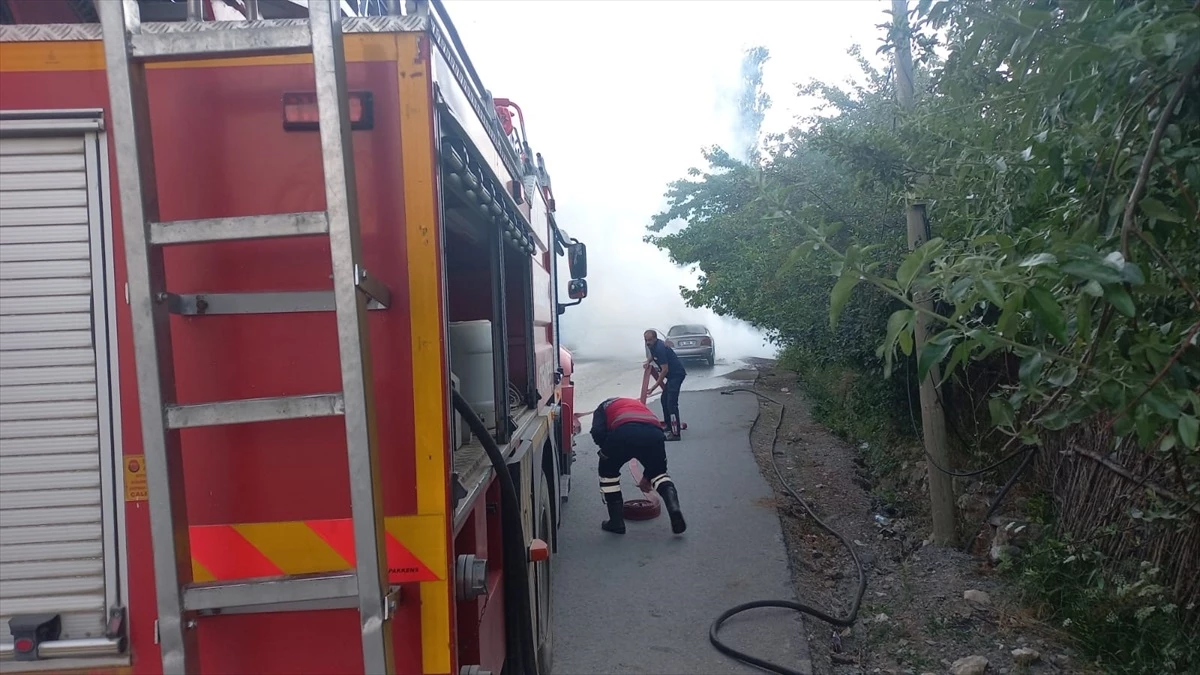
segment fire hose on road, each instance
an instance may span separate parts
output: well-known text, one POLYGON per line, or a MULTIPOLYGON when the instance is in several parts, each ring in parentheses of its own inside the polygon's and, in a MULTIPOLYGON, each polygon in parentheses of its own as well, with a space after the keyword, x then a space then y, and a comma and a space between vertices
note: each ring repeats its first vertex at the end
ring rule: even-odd
MULTIPOLYGON (((800 675, 801 671, 757 657, 726 644, 719 635, 722 625, 735 616, 754 609, 771 608, 789 609, 815 618, 837 629, 851 626, 855 623, 866 591, 867 583, 865 571, 854 547, 846 538, 821 519, 785 478, 778 464, 777 448, 779 435, 787 407, 780 401, 753 390, 740 387, 721 391, 724 396, 739 392, 748 393, 778 406, 779 412, 772 431, 770 442, 770 458, 773 469, 782 489, 800 505, 816 525, 837 539, 848 552, 855 569, 857 587, 849 610, 845 616, 835 616, 809 605, 792 600, 772 599, 745 602, 725 610, 710 625, 709 638, 712 645, 720 652, 736 660, 755 666, 764 671, 781 675, 800 675)), ((642 472, 638 461, 632 460, 629 465, 632 476, 646 498, 626 500, 624 504, 625 518, 632 520, 650 520, 661 514, 661 502, 642 472)), ((656 369, 647 363, 644 369, 640 400, 646 403, 651 375, 657 377, 656 369)), ((762 406, 758 406, 750 431, 751 438, 762 419, 762 406)), ((590 414, 576 414, 576 421, 590 414)), ((687 428, 681 421, 680 428, 687 428)))
MULTIPOLYGON (((644 498, 628 499, 624 501, 623 513, 626 519, 633 520, 648 520, 658 517, 661 513, 662 508, 660 499, 653 489, 648 479, 643 474, 639 463, 636 459, 630 461, 630 471, 638 487, 642 491, 644 498)), ((649 393, 650 379, 654 370, 654 377, 657 378, 657 369, 647 363, 643 369, 643 376, 639 400, 645 405, 649 393)), ((681 427, 686 429, 686 425, 681 423, 681 427)), ((665 420, 662 425, 666 427, 665 420)))
MULTIPOLYGON (((647 498, 624 500, 624 517, 631 520, 648 520, 658 517, 661 513, 661 503, 647 478, 642 475, 640 464, 635 460, 630 461, 630 470, 639 488, 647 498)), ((639 400, 645 404, 649 394, 651 378, 657 380, 660 370, 650 362, 643 365, 643 376, 639 400)), ((664 419, 661 423, 665 431, 669 431, 669 421, 664 419)), ((687 430, 687 424, 680 419, 679 426, 682 430, 687 430)))
MULTIPOLYGON (((850 627, 855 623, 867 586, 865 571, 854 547, 845 536, 835 530, 821 519, 785 478, 779 466, 776 451, 780 429, 783 423, 786 407, 782 402, 751 389, 735 388, 722 391, 722 395, 732 395, 736 392, 748 393, 779 406, 778 418, 773 429, 770 445, 770 460, 777 478, 782 487, 807 513, 818 526, 836 538, 848 552, 855 567, 857 579, 857 590, 849 611, 844 617, 836 617, 811 606, 791 600, 760 600, 743 603, 728 609, 718 616, 710 626, 709 638, 712 645, 720 652, 737 660, 757 667, 765 671, 782 675, 803 675, 800 671, 754 656, 729 646, 720 639, 719 632, 723 624, 734 616, 753 609, 768 608, 779 608, 788 609, 814 617, 836 628, 850 627)), ((750 444, 753 448, 753 434, 762 416, 762 408, 760 405, 750 429, 750 444)))
MULTIPOLYGON (((624 517, 629 520, 652 520, 661 514, 662 507, 660 499, 648 480, 644 475, 639 462, 635 459, 629 462, 630 472, 636 484, 643 494, 642 498, 625 499, 624 504, 624 517)), ((643 368, 643 375, 639 399, 644 405, 649 395, 651 377, 657 378, 659 370, 651 364, 645 364, 643 368)), ((592 413, 577 413, 574 421, 578 424, 581 419, 592 413)), ((687 429, 686 423, 680 421, 680 429, 687 429)), ((668 425, 667 421, 661 421, 665 431, 668 425)))

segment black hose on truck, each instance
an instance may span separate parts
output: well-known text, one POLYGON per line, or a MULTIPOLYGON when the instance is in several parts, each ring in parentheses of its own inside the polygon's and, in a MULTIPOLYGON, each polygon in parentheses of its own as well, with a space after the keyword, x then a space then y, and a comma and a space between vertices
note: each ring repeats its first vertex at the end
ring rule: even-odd
POLYGON ((538 675, 535 647, 536 643, 529 599, 528 554, 524 544, 524 532, 520 517, 520 501, 502 452, 481 420, 458 391, 452 388, 453 407, 467 422, 472 432, 481 442, 495 470, 500 486, 505 595, 506 621, 506 635, 510 650, 515 652, 513 661, 518 667, 517 675, 538 675))

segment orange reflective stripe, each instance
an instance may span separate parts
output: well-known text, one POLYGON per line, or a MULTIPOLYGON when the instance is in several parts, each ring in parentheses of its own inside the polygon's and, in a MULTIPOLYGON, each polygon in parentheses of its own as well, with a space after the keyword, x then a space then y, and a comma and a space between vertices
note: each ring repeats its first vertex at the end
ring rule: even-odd
POLYGON ((193 566, 198 563, 209 571, 213 579, 219 580, 281 575, 283 571, 242 536, 233 526, 226 525, 189 528, 192 552, 193 566))
MULTIPOLYGON (((385 533, 385 543, 389 575, 389 580, 393 583, 428 581, 435 581, 439 578, 410 551, 390 533, 385 533)), ((339 520, 307 521, 306 524, 353 566, 356 559, 354 546, 353 525, 351 519, 339 520)))
POLYGON ((305 574, 317 570, 339 570, 353 567, 352 561, 329 547, 308 523, 302 521, 241 524, 233 526, 247 541, 286 574, 305 574))
MULTIPOLYGON (((189 528, 192 550, 193 573, 197 580, 229 580, 286 574, 302 574, 332 572, 353 568, 355 562, 353 524, 349 518, 324 520, 194 526, 189 528)), ((385 537, 390 583, 405 583, 439 581, 440 577, 415 555, 389 532, 385 537)))

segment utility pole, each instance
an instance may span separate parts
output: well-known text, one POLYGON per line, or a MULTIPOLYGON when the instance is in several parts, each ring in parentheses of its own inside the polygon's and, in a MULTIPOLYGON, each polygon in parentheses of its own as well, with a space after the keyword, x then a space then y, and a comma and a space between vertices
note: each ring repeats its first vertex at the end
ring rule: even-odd
MULTIPOLYGON (((956 508, 952 477, 940 470, 938 466, 949 468, 950 464, 944 413, 936 389, 940 376, 940 368, 935 364, 929 369, 926 379, 920 383, 920 399, 924 445, 927 455, 932 521, 932 542, 938 545, 950 545, 956 538, 956 508)), ((895 70, 898 103, 907 111, 914 106, 913 69, 907 0, 891 0, 896 42, 895 57, 895 70)), ((915 181, 909 180, 906 202, 907 237, 910 250, 915 250, 928 240, 924 195, 912 195, 915 181)), ((919 355, 929 333, 929 317, 918 312, 914 324, 914 352, 919 355)), ((932 303, 927 292, 914 289, 914 300, 920 309, 932 311, 932 303)))

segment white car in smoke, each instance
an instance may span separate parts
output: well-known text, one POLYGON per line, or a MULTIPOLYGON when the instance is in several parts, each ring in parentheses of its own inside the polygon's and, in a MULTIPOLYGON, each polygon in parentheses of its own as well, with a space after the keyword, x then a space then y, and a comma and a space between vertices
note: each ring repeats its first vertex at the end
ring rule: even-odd
POLYGON ((664 338, 665 343, 672 348, 678 357, 685 360, 703 360, 710 366, 715 365, 715 342, 710 331, 704 324, 679 324, 671 327, 667 332, 664 338))

